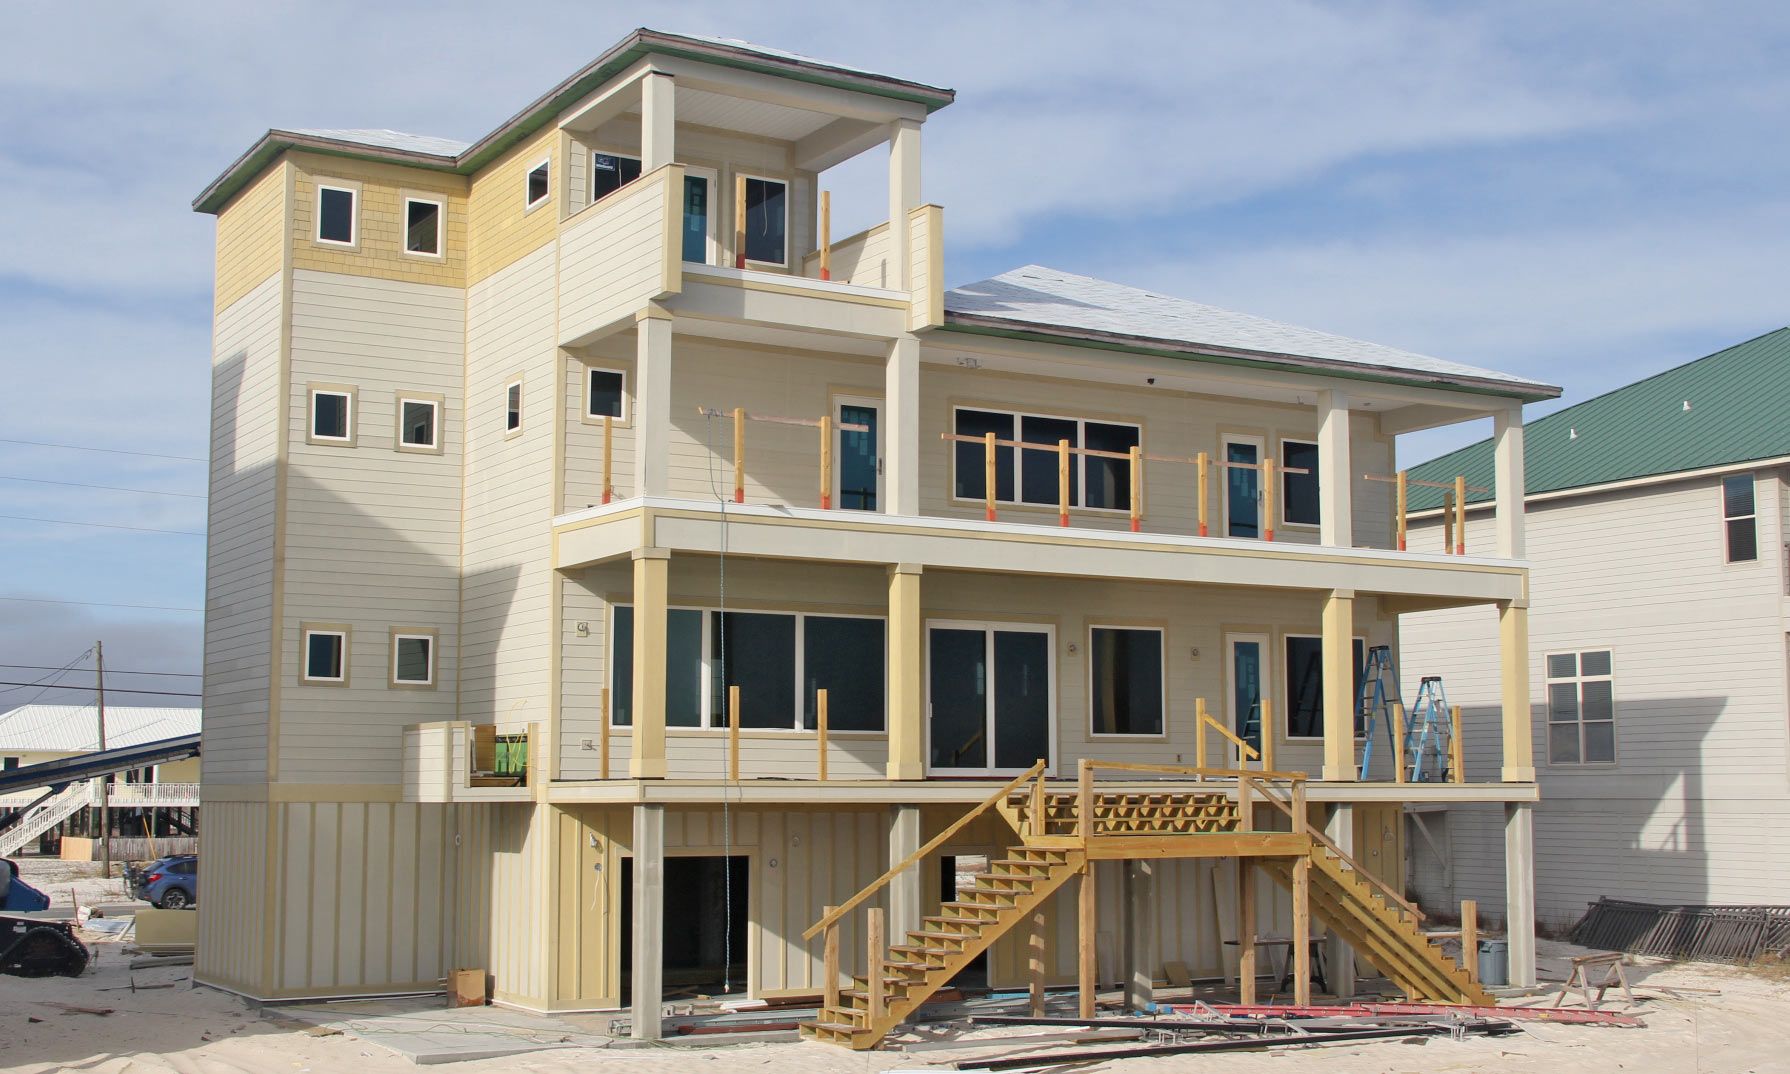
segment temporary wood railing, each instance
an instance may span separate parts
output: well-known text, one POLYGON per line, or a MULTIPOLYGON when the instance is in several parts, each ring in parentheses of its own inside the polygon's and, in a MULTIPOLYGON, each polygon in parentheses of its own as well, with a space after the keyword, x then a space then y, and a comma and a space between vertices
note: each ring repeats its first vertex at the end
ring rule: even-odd
MULTIPOLYGON (((1210 714, 1204 698, 1197 698, 1195 704, 1196 719, 1195 730, 1195 767, 1204 770, 1207 766, 1207 728, 1217 730, 1221 736, 1237 748, 1240 768, 1243 762, 1263 760, 1264 755, 1210 714)), ((1270 737, 1264 724, 1264 744, 1270 737)), ((1264 759, 1263 768, 1272 767, 1264 759)))
POLYGON ((1310 474, 1308 469, 1287 466, 1269 458, 1258 464, 1213 460, 1205 451, 1191 457, 1146 453, 1137 445, 1124 452, 1074 447, 1065 439, 1054 444, 1001 439, 991 432, 981 436, 941 433, 941 440, 954 443, 979 444, 983 447, 985 519, 997 522, 997 450, 1005 448, 1023 451, 1054 452, 1058 458, 1058 517, 1060 526, 1070 526, 1071 490, 1070 459, 1073 455, 1127 461, 1130 493, 1129 522, 1131 532, 1141 532, 1146 496, 1143 462, 1195 465, 1197 471, 1198 493, 1198 536, 1209 536, 1209 502, 1208 477, 1211 467, 1261 471, 1263 534, 1266 541, 1274 540, 1274 474, 1310 474))
POLYGON ((820 191, 818 225, 819 279, 830 282, 830 191, 820 191))
POLYGON ((613 496, 613 477, 612 466, 613 444, 613 420, 611 415, 605 414, 603 418, 602 485, 601 503, 605 505, 611 503, 613 496))
POLYGON ((1461 706, 1451 706, 1450 717, 1451 722, 1450 735, 1450 762, 1449 767, 1450 781, 1457 784, 1467 782, 1464 763, 1464 748, 1462 736, 1461 706))
POLYGON ((749 421, 788 426, 818 428, 820 437, 819 496, 821 509, 832 509, 833 461, 833 432, 868 432, 871 428, 865 424, 833 421, 829 416, 815 419, 754 414, 736 406, 728 413, 718 408, 697 406, 699 416, 711 419, 724 418, 730 413, 733 424, 733 498, 736 503, 745 503, 745 426, 749 421))
POLYGON ((816 690, 817 757, 817 778, 821 781, 828 781, 828 735, 829 731, 828 690, 823 688, 816 690))
POLYGON ((1461 965, 1475 982, 1479 982, 1478 947, 1478 917, 1476 900, 1464 899, 1460 905, 1460 926, 1458 930, 1426 931, 1425 935, 1429 940, 1459 939, 1461 947, 1461 965))
POLYGON ((1400 470, 1396 475, 1364 474, 1364 480, 1394 484, 1396 488, 1393 510, 1397 550, 1407 551, 1408 511, 1408 489, 1412 486, 1445 489, 1443 510, 1444 534, 1444 552, 1464 556, 1466 549, 1466 493, 1487 494, 1491 489, 1467 485, 1464 476, 1457 476, 1453 481, 1443 482, 1410 478, 1407 470, 1400 470))
POLYGON ((742 269, 746 268, 747 180, 745 174, 737 174, 735 186, 734 236, 735 268, 742 269))
POLYGON ((1392 904, 1404 912, 1410 914, 1415 922, 1421 923, 1427 916, 1396 890, 1364 867, 1320 830, 1310 826, 1302 808, 1294 808, 1303 805, 1302 795, 1296 800, 1283 800, 1267 780, 1262 779, 1263 773, 1245 773, 1250 780, 1266 799, 1291 818, 1295 831, 1301 831, 1334 855, 1345 865, 1382 894, 1392 904))

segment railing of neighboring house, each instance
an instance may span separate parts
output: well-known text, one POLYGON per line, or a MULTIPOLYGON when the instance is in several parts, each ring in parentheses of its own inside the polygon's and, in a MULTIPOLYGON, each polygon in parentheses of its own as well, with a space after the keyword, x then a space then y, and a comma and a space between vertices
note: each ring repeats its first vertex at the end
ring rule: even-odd
POLYGON ((110 785, 109 798, 112 806, 131 808, 140 807, 181 806, 197 805, 200 800, 200 783, 114 783, 110 785))

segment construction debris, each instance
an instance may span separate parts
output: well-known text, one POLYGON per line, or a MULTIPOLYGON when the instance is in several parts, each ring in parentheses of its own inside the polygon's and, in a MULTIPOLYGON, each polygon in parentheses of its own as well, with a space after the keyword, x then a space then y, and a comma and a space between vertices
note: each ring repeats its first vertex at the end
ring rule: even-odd
POLYGON ((1698 905, 1664 905, 1600 897, 1574 927, 1569 938, 1573 944, 1596 949, 1675 959, 1748 963, 1766 953, 1790 946, 1790 906, 1698 905))
POLYGON ((1196 1053, 1252 1051, 1353 1041, 1418 1038, 1452 1034, 1451 1027, 1443 1025, 1409 1025, 1379 1028, 1347 1029, 1316 1033, 1286 1032, 1230 1039, 1151 1045, 1132 1048, 1112 1048, 1083 1051, 1041 1053, 988 1060, 959 1060, 952 1065, 957 1070, 1007 1070, 1075 1063, 1196 1053))
POLYGON ((1188 1014, 1211 1012, 1231 1016, 1283 1018, 1428 1015, 1452 1015, 1530 1021, 1544 1021, 1562 1024, 1585 1024, 1637 1028, 1645 1025, 1640 1018, 1615 1012, 1507 1006, 1464 1006, 1416 1003, 1375 1003, 1321 1006, 1293 1006, 1221 1004, 1159 1005, 1159 1010, 1188 1014))

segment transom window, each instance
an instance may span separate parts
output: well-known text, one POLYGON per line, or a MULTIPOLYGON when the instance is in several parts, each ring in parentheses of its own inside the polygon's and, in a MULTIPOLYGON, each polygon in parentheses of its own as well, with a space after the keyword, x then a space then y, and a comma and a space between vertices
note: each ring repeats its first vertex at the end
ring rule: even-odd
POLYGON ((439 426, 440 404, 436 400, 399 397, 399 444, 404 447, 431 450, 439 448, 439 426))
MULTIPOLYGON (((740 686, 742 728, 799 730, 817 728, 817 692, 828 690, 829 730, 881 732, 885 727, 886 659, 885 621, 877 617, 671 608, 668 612, 666 648, 666 715, 668 727, 727 728, 727 686, 740 686)), ((634 618, 631 606, 613 606, 609 671, 612 723, 619 727, 632 724, 634 618)))
POLYGON ((642 162, 637 158, 618 154, 592 153, 592 169, 591 198, 593 203, 639 178, 642 171, 642 162))
POLYGON ((550 160, 542 160, 526 174, 526 209, 533 209, 546 201, 550 193, 550 160))
POLYGON ((405 249, 407 253, 438 257, 442 250, 443 206, 439 201, 407 197, 404 203, 405 227, 405 249))
POLYGON ((1089 667, 1091 730, 1094 735, 1156 736, 1163 734, 1164 716, 1163 651, 1165 634, 1160 628, 1130 628, 1097 626, 1090 628, 1089 667))
POLYGON ((335 186, 319 184, 317 188, 317 217, 316 240, 318 243, 352 246, 357 242, 357 191, 351 187, 335 186))
MULTIPOLYGON (((1285 638, 1286 734, 1288 738, 1322 739, 1324 735, 1323 704, 1323 642, 1320 636, 1289 635, 1285 638)), ((1366 652, 1365 639, 1353 638, 1352 650, 1354 671, 1353 698, 1359 698, 1364 679, 1366 652)), ((1365 730, 1363 715, 1354 702, 1354 734, 1359 737, 1365 730)))
POLYGON ((1549 654, 1546 658, 1548 719, 1548 751, 1550 764, 1606 764, 1615 762, 1612 652, 1607 649, 1582 652, 1549 654))
POLYGON ((348 390, 312 389, 310 395, 309 433, 312 440, 317 441, 349 443, 353 440, 353 414, 354 394, 348 390))
MULTIPOLYGON (((1071 448, 1086 448, 1123 455, 1142 442, 1140 425, 960 407, 953 412, 956 435, 981 437, 992 431, 998 440, 1041 444, 1040 450, 1024 449, 1016 472, 1013 447, 996 447, 996 501, 1008 503, 1026 503, 1055 506, 1059 503, 1057 443, 1068 439, 1071 448)), ((1126 459, 1087 455, 1072 456, 1069 493, 1071 505, 1100 510, 1129 511, 1131 499, 1129 463, 1126 459)), ((955 495, 960 499, 981 500, 986 497, 984 446, 973 443, 955 443, 955 495)))
POLYGON ((1722 482, 1726 559, 1729 563, 1755 561, 1758 554, 1756 524, 1755 487, 1753 474, 1748 473, 1725 477, 1722 482))
POLYGON ((587 372, 586 415, 593 418, 610 417, 618 421, 626 420, 625 375, 622 371, 590 367, 587 372))
POLYGON ((781 266, 787 263, 787 224, 786 220, 787 184, 781 180, 745 177, 745 243, 744 256, 747 261, 781 266))
POLYGON ((1282 439, 1281 444, 1281 462, 1285 468, 1281 473, 1282 496, 1282 520, 1286 525, 1305 526, 1316 526, 1320 524, 1319 471, 1319 446, 1313 442, 1282 439), (1306 473, 1294 473, 1303 469, 1306 473))
POLYGON ((433 685, 435 668, 434 635, 421 633, 394 633, 392 641, 392 684, 397 685, 433 685))
POLYGON ((303 677, 306 682, 329 682, 340 683, 346 681, 346 665, 347 633, 341 630, 305 629, 303 633, 304 658, 303 677))

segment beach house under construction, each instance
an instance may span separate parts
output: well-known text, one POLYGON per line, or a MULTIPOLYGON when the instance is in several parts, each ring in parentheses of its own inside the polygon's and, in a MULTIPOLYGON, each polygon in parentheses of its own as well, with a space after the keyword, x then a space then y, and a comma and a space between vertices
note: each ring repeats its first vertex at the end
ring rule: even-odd
POLYGON ((1328 951, 1321 988, 1346 994, 1366 966, 1409 995, 1458 1003, 1484 997, 1403 900, 1407 804, 1479 802, 1502 810, 1513 979, 1532 979, 1530 872, 1532 804, 1521 405, 1558 393, 1544 384, 1033 265, 951 290, 944 287, 944 211, 921 194, 923 130, 952 91, 746 44, 638 30, 473 144, 379 130, 270 130, 197 197, 217 226, 199 981, 262 999, 436 990, 451 968, 483 968, 497 1002, 552 1012, 631 1006, 634 1035, 657 1036, 661 998, 689 987, 762 997, 818 996, 810 1037, 866 1048, 949 979, 1009 987, 1123 987, 1140 1004, 1171 966, 1252 992, 1270 954, 1289 951, 1294 994, 1310 994, 1311 939, 1328 951), (1413 783, 1412 759, 1385 742, 1363 765, 1359 694, 1404 612, 1472 606, 1496 609, 1499 764, 1413 783), (1495 522, 1483 543, 1446 551, 1403 548, 1392 444, 1399 433, 1490 416, 1496 425, 1495 522), (887 157, 887 217, 866 231, 834 237, 828 195, 836 166, 871 152, 887 157))

